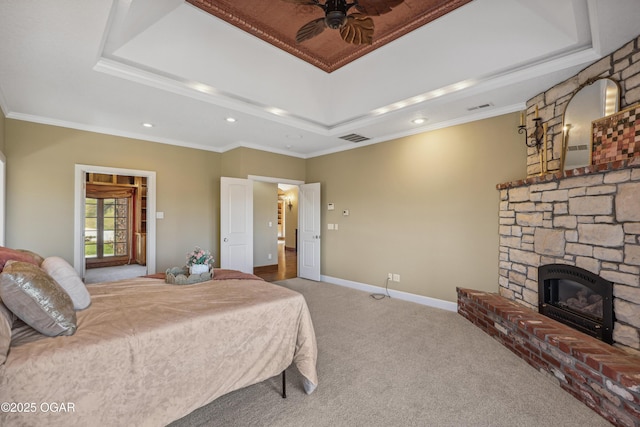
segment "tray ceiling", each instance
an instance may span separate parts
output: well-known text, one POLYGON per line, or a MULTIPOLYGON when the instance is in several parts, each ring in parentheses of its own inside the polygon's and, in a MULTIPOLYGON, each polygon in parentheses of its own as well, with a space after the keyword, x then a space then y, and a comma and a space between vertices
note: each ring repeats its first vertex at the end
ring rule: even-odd
POLYGON ((299 28, 311 20, 322 17, 324 12, 318 7, 309 5, 299 5, 279 0, 266 1, 262 0, 185 0, 191 4, 327 72, 331 72, 404 35, 458 8, 472 0, 406 0, 388 13, 373 17, 375 29, 372 45, 353 45, 342 40, 337 30, 327 30, 312 39, 296 44, 296 34, 299 28))
POLYGON ((566 79, 638 36, 639 0, 488 0, 458 1, 406 0, 384 16, 372 17, 377 27, 373 46, 360 48, 346 44, 333 29, 301 45, 334 70, 329 73, 274 43, 298 47, 293 40, 299 27, 322 13, 282 0, 213 0, 209 3, 237 9, 234 20, 251 22, 251 27, 263 33, 261 38, 184 0, 58 0, 54 1, 0 1, 0 107, 7 118, 67 127, 219 152, 246 147, 305 158, 317 156, 522 110, 527 100, 566 79), (267 5, 281 12, 280 21, 267 22, 267 5), (279 36, 264 28, 277 28, 279 36), (320 51, 311 52, 314 42, 320 51))

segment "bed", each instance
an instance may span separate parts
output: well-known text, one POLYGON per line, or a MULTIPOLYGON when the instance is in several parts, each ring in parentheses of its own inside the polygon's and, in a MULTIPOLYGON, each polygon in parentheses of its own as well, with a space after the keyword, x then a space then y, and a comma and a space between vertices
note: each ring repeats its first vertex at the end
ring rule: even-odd
MULTIPOLYGON (((318 384, 316 369, 317 346, 310 314, 304 297, 295 291, 252 277, 239 279, 222 270, 214 273, 214 280, 188 285, 169 285, 162 278, 146 277, 87 286, 92 302, 87 309, 77 312, 77 329, 73 335, 50 337, 43 336, 19 321, 14 325, 11 345, 5 362, 0 368, 0 402, 10 402, 11 407, 3 403, 0 412, 0 425, 99 426, 162 426, 182 417, 222 395, 279 375, 293 363, 302 375, 304 391, 311 393, 318 384)), ((280 397, 274 390, 274 399, 280 397)))

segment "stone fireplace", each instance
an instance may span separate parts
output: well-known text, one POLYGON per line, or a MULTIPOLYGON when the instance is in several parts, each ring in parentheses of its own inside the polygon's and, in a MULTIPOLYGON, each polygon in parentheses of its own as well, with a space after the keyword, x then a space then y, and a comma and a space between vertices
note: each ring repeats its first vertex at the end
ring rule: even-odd
POLYGON ((546 374, 562 388, 615 425, 640 427, 640 133, 636 126, 633 155, 621 160, 563 171, 564 115, 568 103, 586 82, 598 78, 609 77, 620 85, 620 108, 628 109, 640 102, 640 36, 589 66, 574 76, 527 101, 527 128, 532 133, 534 113, 546 125, 548 146, 540 152, 533 146, 527 152, 527 179, 497 185, 500 195, 499 220, 499 293, 494 293, 458 288, 458 312, 536 369, 546 374))
POLYGON ((458 288, 458 312, 497 340, 536 369, 549 375, 562 388, 615 425, 640 427, 640 156, 629 160, 559 172, 498 185, 500 196, 499 218, 500 226, 499 294, 458 288))
POLYGON ((499 289, 501 295, 534 310, 539 309, 539 267, 549 264, 560 264, 579 267, 612 283, 614 321, 612 335, 614 345, 636 352, 640 351, 640 157, 629 161, 597 167, 582 168, 569 174, 553 174, 500 185, 500 266, 499 289))

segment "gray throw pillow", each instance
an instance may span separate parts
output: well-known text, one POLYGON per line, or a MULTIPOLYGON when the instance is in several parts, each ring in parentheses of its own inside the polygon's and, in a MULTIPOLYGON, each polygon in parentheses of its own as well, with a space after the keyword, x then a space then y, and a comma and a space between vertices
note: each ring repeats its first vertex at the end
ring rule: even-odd
POLYGON ((42 334, 50 336, 71 335, 75 332, 77 325, 76 315, 71 298, 58 283, 40 268, 32 264, 24 262, 7 262, 0 276, 0 297, 8 309, 30 326, 42 334))

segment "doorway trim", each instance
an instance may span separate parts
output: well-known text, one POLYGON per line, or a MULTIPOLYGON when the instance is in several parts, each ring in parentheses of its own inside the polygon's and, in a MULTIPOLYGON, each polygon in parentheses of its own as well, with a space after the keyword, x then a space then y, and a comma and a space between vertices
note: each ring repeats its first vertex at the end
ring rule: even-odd
POLYGON ((135 176, 147 178, 147 239, 146 243, 147 247, 147 274, 154 274, 156 270, 156 171, 150 171, 108 167, 89 165, 75 164, 74 201, 74 267, 80 276, 84 279, 85 268, 84 249, 84 213, 86 193, 85 191, 86 173, 96 173, 135 176))
POLYGON ((281 184, 298 185, 305 184, 305 181, 296 180, 279 178, 253 175, 248 175, 247 179, 255 181, 265 182, 270 183, 281 184))

